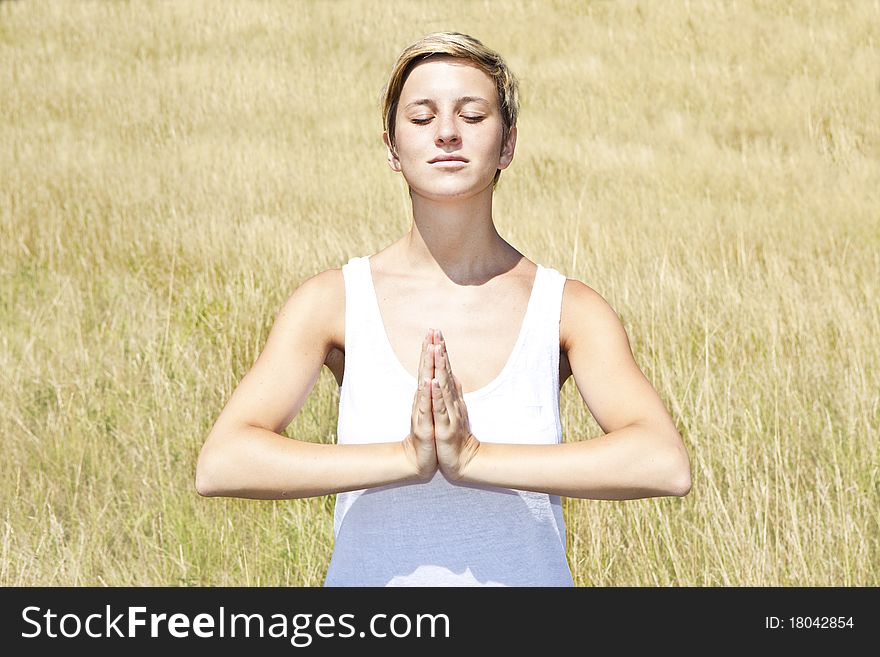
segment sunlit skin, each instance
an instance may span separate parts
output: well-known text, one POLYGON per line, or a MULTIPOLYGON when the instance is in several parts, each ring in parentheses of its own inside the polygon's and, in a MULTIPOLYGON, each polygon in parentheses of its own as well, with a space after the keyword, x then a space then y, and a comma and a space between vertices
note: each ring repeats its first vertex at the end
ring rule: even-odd
POLYGON ((516 145, 516 128, 502 144, 503 124, 493 78, 463 59, 432 58, 415 66, 403 86, 396 114, 395 144, 384 134, 389 167, 404 177, 412 200, 412 227, 406 235, 370 257, 372 275, 386 312, 383 317, 402 353, 400 364, 420 382, 414 392, 409 435, 388 442, 359 444, 321 444, 284 438, 279 434, 302 407, 324 364, 341 380, 345 346, 345 286, 340 268, 327 270, 305 281, 288 300, 278 317, 260 357, 232 395, 201 451, 196 484, 202 494, 262 498, 306 497, 381 486, 397 482, 424 482, 441 472, 451 481, 594 499, 623 499, 686 494, 690 487, 690 464, 681 438, 660 397, 635 362, 620 318, 598 293, 576 279, 565 281, 560 321, 560 385, 570 374, 605 436, 562 444, 518 444, 482 441, 470 431, 464 395, 486 383, 509 355, 523 307, 514 323, 510 304, 497 303, 498 298, 521 299, 538 268, 496 232, 492 211, 494 173, 511 165, 516 145), (431 163, 439 156, 456 156, 465 161, 445 164, 431 163), (411 349, 420 342, 418 358, 411 349), (455 354, 468 355, 455 363, 455 354))
POLYGON ((419 213, 419 204, 429 201, 462 201, 490 191, 496 170, 507 168, 513 159, 516 137, 515 127, 503 151, 501 146, 503 125, 494 82, 488 75, 470 63, 450 58, 440 58, 427 61, 415 67, 404 84, 397 109, 395 128, 395 148, 392 149, 387 132, 383 137, 387 147, 389 164, 394 171, 402 172, 412 193, 415 214, 419 213), (465 158, 467 162, 435 164, 427 163, 441 154, 465 158))

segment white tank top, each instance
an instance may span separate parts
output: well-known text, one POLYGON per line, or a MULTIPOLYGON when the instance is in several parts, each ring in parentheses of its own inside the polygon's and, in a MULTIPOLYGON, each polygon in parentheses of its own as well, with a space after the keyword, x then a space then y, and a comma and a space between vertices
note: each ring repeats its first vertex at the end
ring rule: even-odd
MULTIPOLYGON (((452 483, 438 470, 430 481, 387 485, 337 494, 334 518, 335 544, 324 586, 574 586, 566 557, 566 530, 559 496, 504 488, 452 483)), ((556 270, 539 266, 518 338, 506 364, 495 379, 478 390, 464 394, 472 433, 481 441, 501 443, 560 444, 562 433, 559 411, 559 326, 564 277, 556 270)), ((400 363, 385 333, 367 256, 351 258, 342 268, 345 287, 345 368, 340 392, 337 437, 339 444, 401 441, 408 435, 416 380, 400 363)))

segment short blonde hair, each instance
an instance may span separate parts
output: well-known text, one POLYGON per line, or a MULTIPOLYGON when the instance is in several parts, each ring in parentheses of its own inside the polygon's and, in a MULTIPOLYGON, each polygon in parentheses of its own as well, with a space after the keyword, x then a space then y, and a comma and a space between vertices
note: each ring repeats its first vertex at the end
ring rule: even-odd
MULTIPOLYGON (((383 127, 388 134, 392 147, 396 148, 395 135, 395 119, 400 95, 405 82, 412 69, 419 63, 433 56, 448 56, 467 60, 491 77, 495 81, 502 121, 502 149, 516 123, 519 111, 518 82, 501 56, 496 52, 489 49, 474 37, 456 32, 436 32, 427 35, 407 47, 400 55, 392 70, 391 77, 382 92, 383 127)), ((497 184, 501 172, 500 168, 496 172, 493 184, 497 184)))

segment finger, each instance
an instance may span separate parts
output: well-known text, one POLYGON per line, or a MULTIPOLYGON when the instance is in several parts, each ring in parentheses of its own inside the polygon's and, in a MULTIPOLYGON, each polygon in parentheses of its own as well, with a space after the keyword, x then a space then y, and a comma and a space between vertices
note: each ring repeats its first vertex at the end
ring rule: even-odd
POLYGON ((442 353, 448 367, 450 374, 452 370, 448 355, 447 346, 445 340, 441 333, 439 337, 438 343, 442 345, 442 353))
POLYGON ((417 382, 417 389, 414 395, 412 412, 414 415, 419 405, 420 397, 423 387, 421 383, 425 375, 425 364, 428 354, 430 331, 425 336, 422 341, 416 380, 417 382))
POLYGON ((448 366, 448 359, 446 358, 445 343, 441 343, 435 346, 437 353, 435 357, 436 359, 435 377, 439 382, 441 390, 447 402, 451 404, 455 397, 454 390, 453 376, 448 366))
POLYGON ((451 365, 449 360, 448 353, 445 342, 441 342, 441 364, 446 374, 446 376, 451 382, 452 378, 452 374, 451 365))
POLYGON ((432 375, 434 377, 438 376, 436 372, 441 366, 441 362, 439 356, 439 347, 443 340, 442 330, 438 329, 434 331, 431 349, 433 350, 433 354, 435 371, 432 375))
POLYGON ((431 398, 434 424, 443 426, 449 424, 449 418, 447 406, 441 388, 439 379, 433 378, 431 388, 431 398))
POLYGON ((433 348, 433 341, 437 332, 433 329, 430 329, 424 343, 424 360, 423 367, 419 374, 419 380, 427 380, 425 387, 426 394, 430 397, 430 381, 435 375, 435 366, 433 348))
POLYGON ((434 373, 428 373, 428 365, 431 355, 429 352, 430 346, 433 341, 433 330, 429 329, 422 343, 422 347, 420 356, 419 367, 417 377, 419 382, 426 377, 432 377, 434 373))
POLYGON ((433 411, 432 396, 430 390, 430 379, 423 379, 420 384, 418 396, 418 422, 421 427, 427 428, 433 424, 433 411))
POLYGON ((419 408, 430 411, 431 403, 431 396, 430 379, 424 378, 420 381, 419 390, 419 408))
POLYGON ((455 379, 452 370, 446 343, 441 333, 439 336, 438 344, 440 348, 439 355, 437 358, 437 369, 443 371, 443 375, 436 373, 435 376, 441 380, 441 386, 449 396, 459 392, 455 384, 455 379))

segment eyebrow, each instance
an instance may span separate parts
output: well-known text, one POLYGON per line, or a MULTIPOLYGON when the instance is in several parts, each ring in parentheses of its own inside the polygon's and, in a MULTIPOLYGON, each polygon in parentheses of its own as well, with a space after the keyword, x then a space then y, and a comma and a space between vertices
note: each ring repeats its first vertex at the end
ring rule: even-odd
MULTIPOLYGON (((489 106, 489 101, 481 97, 473 96, 464 96, 459 98, 455 101, 457 105, 473 102, 483 103, 489 106)), ((411 107, 423 105, 432 106, 436 106, 435 102, 431 99, 423 98, 411 102, 406 105, 404 109, 408 109, 411 107)))

